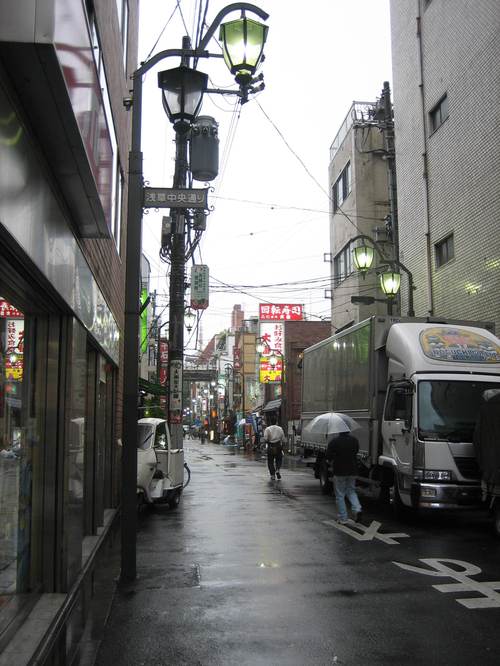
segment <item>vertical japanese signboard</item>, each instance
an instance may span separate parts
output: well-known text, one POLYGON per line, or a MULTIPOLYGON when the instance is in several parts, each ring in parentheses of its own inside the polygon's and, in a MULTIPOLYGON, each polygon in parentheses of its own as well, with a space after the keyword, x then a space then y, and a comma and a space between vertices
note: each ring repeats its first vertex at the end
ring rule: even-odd
MULTIPOLYGON (((168 340, 165 338, 161 338, 159 345, 159 382, 162 387, 166 387, 167 382, 168 364, 168 340)), ((160 407, 161 405, 164 409, 166 405, 166 393, 160 396, 160 407)))
POLYGON ((199 310, 206 309, 209 304, 209 267, 206 265, 193 265, 191 268, 191 285, 190 289, 191 297, 190 304, 192 309, 199 310))
POLYGON ((182 380, 183 364, 181 360, 170 360, 170 380, 169 384, 170 390, 170 403, 169 407, 170 411, 170 423, 182 423, 182 380))

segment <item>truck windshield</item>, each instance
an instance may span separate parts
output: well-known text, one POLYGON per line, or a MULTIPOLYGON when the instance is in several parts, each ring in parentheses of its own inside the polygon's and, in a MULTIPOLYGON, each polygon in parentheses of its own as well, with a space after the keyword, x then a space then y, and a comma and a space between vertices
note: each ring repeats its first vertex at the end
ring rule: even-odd
POLYGON ((459 381, 430 380, 418 382, 418 418, 419 440, 441 440, 461 442, 472 442, 482 394, 486 390, 494 388, 500 388, 500 383, 459 381))

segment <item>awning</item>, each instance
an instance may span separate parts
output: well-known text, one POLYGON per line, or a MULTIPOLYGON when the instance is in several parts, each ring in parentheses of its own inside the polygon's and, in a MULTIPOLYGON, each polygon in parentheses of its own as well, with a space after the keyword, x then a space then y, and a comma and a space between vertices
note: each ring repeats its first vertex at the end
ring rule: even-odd
POLYGON ((277 399, 269 402, 262 408, 262 412, 276 411, 280 409, 281 407, 281 399, 277 399))

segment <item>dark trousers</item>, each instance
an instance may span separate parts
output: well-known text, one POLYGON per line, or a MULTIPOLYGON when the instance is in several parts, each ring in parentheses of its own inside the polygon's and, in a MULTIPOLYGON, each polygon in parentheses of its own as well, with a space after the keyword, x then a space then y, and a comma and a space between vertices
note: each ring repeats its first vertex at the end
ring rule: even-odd
POLYGON ((275 474, 281 467, 283 456, 282 450, 277 453, 273 453, 268 450, 267 455, 267 459, 269 472, 271 476, 274 476, 275 474))

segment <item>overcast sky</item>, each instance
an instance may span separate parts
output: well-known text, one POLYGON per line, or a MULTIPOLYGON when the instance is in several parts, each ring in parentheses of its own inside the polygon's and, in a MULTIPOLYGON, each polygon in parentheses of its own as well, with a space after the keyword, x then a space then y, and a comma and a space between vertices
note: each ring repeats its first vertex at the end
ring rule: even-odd
MULTIPOLYGON (((262 68, 266 88, 244 106, 236 106, 235 97, 205 96, 201 114, 213 116, 219 124, 220 175, 212 184, 215 189, 209 199, 214 208, 195 259, 210 266, 210 305, 201 318, 202 339, 205 345, 215 333, 229 327, 233 304, 241 304, 247 317, 256 316, 259 302, 302 303, 312 319, 331 315, 323 291, 328 287, 329 265, 323 261, 323 254, 329 251, 328 214, 328 169, 330 145, 353 101, 376 101, 385 79, 391 82, 389 0, 310 0, 299 5, 283 0, 264 0, 258 5, 269 14, 269 31, 262 68)), ((171 187, 174 168, 174 132, 162 108, 155 72, 178 66, 179 58, 168 58, 147 75, 144 88, 143 125, 144 176, 154 186, 171 187)), ((195 0, 180 0, 180 12, 176 0, 141 0, 140 61, 165 48, 180 48, 186 29, 194 42, 198 4, 195 0)), ((143 249, 151 264, 152 288, 157 290, 160 309, 168 303, 167 267, 158 257, 162 213, 151 212, 143 218, 143 249)), ((200 59, 198 69, 209 74, 211 88, 237 87, 221 59, 200 59)), ((219 10, 230 3, 217 0, 209 3, 206 22, 210 26, 219 10)), ((209 51, 221 53, 216 40, 212 40, 209 51)), ((194 339, 185 338, 189 348, 194 348, 194 339)), ((164 310, 162 321, 168 320, 168 308, 164 310)))

